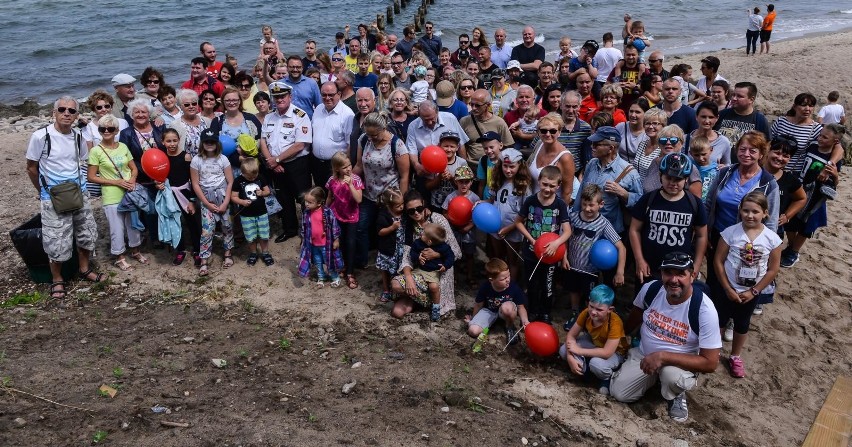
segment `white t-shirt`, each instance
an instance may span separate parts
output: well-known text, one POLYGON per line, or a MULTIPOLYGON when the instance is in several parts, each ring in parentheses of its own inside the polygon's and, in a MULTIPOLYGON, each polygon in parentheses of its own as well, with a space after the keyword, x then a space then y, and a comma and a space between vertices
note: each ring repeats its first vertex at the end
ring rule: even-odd
MULTIPOLYGON (((698 81, 696 85, 697 88, 702 91, 706 93, 712 85, 707 85, 707 78, 703 75, 698 81)), ((714 82, 718 80, 723 80, 727 82, 727 79, 726 79, 717 73, 716 77, 713 82, 714 82)))
POLYGON ((596 53, 594 59, 598 69, 598 76, 596 77, 596 81, 601 82, 606 82, 609 75, 619 60, 623 59, 622 51, 613 47, 602 47, 596 53))
POLYGON ((230 163, 226 156, 220 154, 217 158, 205 158, 200 155, 194 156, 190 164, 190 168, 198 171, 199 184, 203 190, 213 190, 227 187, 227 182, 224 172, 225 168, 230 167, 230 163))
MULTIPOLYGON (((722 347, 722 343, 717 312, 710 298, 704 294, 699 312, 700 338, 690 329, 688 314, 691 297, 684 302, 676 305, 671 305, 666 298, 666 287, 662 287, 648 308, 644 310, 640 332, 641 336, 640 350, 643 355, 648 355, 655 352, 662 351, 687 354, 697 354, 700 349, 717 349, 722 347)), ((632 304, 640 308, 644 308, 644 298, 652 282, 644 285, 632 304)))
POLYGON ((818 113, 818 115, 822 120, 822 125, 837 123, 845 116, 845 110, 843 106, 835 103, 836 104, 829 104, 822 107, 818 113))
MULTIPOLYGON (((510 180, 496 191, 491 190, 491 196, 501 216, 501 228, 513 223, 516 219, 524 200, 533 193, 529 189, 524 193, 516 195, 514 185, 510 180)), ((506 235, 506 240, 513 242, 521 242, 522 236, 518 230, 513 230, 506 235)))
MULTIPOLYGON (((94 119, 88 123, 86 127, 83 128, 81 132, 83 140, 87 142, 92 142, 94 147, 95 146, 101 143, 102 137, 98 130, 98 125, 94 119)), ((123 130, 129 126, 126 120, 122 118, 118 118, 118 132, 116 132, 116 135, 123 130)))
MULTIPOLYGON (((726 275, 732 287, 739 293, 751 288, 748 282, 757 282, 767 274, 770 252, 781 245, 782 241, 776 232, 764 226, 763 230, 752 242, 747 236, 741 223, 738 223, 727 228, 721 232, 721 237, 730 247, 728 255, 725 260, 724 265, 726 275)), ((770 284, 760 293, 773 293, 775 288, 774 284, 770 284)))
MULTIPOLYGON (((85 179, 81 174, 81 162, 85 164, 88 157, 88 149, 81 141, 78 159, 78 149, 76 144, 77 132, 73 130, 68 134, 62 134, 56 129, 53 123, 43 129, 39 129, 31 135, 26 152, 26 159, 39 162, 39 175, 45 178, 48 188, 66 181, 73 181, 79 184, 83 181, 81 186, 85 191, 85 179), (50 137, 50 153, 48 157, 46 135, 50 137)), ((50 196, 42 183, 40 196, 41 200, 49 200, 50 196)))
POLYGON ((416 104, 422 103, 428 99, 429 95, 429 86, 428 82, 424 80, 414 82, 411 86, 412 96, 412 102, 416 104))

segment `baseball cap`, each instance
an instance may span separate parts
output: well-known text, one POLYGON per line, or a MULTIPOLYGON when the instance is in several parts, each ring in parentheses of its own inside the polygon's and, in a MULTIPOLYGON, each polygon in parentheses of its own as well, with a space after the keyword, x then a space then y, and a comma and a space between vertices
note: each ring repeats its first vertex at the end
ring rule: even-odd
POLYGON ((592 53, 596 53, 597 52, 599 48, 599 44, 594 40, 589 40, 585 41, 582 47, 587 49, 588 50, 592 53))
POLYGON ((502 142, 501 136, 496 132, 492 131, 487 131, 479 137, 476 141, 478 143, 483 143, 483 142, 496 140, 497 141, 502 142))
POLYGON ((519 61, 515 60, 511 60, 507 63, 507 67, 506 69, 507 71, 511 69, 521 69, 521 65, 519 61))
POLYGON ((443 80, 437 84, 436 89, 437 98, 436 102, 439 106, 443 107, 447 107, 451 106, 454 102, 455 89, 451 81, 443 80))
POLYGON ((491 79, 500 78, 505 78, 506 74, 505 70, 501 69, 496 69, 494 70, 493 70, 490 76, 491 79))
POLYGON ((446 139, 452 139, 456 141, 457 143, 460 142, 460 138, 459 134, 453 131, 447 131, 442 133, 441 134, 439 140, 440 141, 442 141, 446 139))
POLYGON ((121 73, 114 76, 111 81, 113 86, 132 84, 136 82, 136 78, 128 74, 124 73, 121 73))
POLYGON ((458 51, 458 59, 466 59, 470 58, 471 54, 469 53, 471 52, 466 49, 465 49, 458 51))
POLYGON ((271 96, 277 96, 291 93, 292 87, 286 83, 281 81, 275 81, 269 85, 269 91, 271 96))
POLYGON ((501 160, 505 163, 517 163, 523 160, 523 156, 521 152, 513 148, 502 150, 501 155, 501 160))
POLYGON ((335 36, 336 39, 343 39, 345 36, 343 32, 337 32, 335 36))
POLYGON ((219 136, 217 132, 209 128, 204 130, 201 134, 200 140, 202 143, 207 142, 219 142, 219 136))
POLYGON ((600 126, 594 134, 587 138, 592 143, 603 141, 605 140, 615 142, 620 142, 620 135, 618 131, 613 127, 609 126, 600 126))
POLYGON ((474 177, 473 173, 470 167, 466 164, 457 168, 454 174, 455 180, 472 180, 474 177))
POLYGON ((670 252, 664 256, 661 264, 660 269, 692 270, 694 266, 692 257, 688 254, 681 252, 670 252))

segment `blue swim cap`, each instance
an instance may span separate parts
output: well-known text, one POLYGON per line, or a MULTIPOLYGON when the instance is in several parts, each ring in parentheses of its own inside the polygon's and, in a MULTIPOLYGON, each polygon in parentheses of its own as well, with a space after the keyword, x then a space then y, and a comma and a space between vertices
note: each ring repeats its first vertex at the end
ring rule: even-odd
POLYGON ((606 285, 601 284, 593 288, 590 292, 589 301, 593 303, 610 306, 614 303, 615 294, 613 290, 606 285))

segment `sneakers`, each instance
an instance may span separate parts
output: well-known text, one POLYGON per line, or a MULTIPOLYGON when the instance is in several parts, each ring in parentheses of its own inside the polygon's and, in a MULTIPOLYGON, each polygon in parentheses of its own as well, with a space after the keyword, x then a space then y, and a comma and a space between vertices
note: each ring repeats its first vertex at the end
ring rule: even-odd
POLYGON ((732 318, 728 323, 724 332, 723 336, 723 340, 727 342, 731 342, 733 339, 734 333, 733 328, 734 330, 734 324, 732 318))
POLYGON ((379 302, 383 303, 387 303, 391 301, 392 301, 393 296, 392 292, 388 291, 383 291, 380 296, 379 298, 379 302))
POLYGON ((735 356, 731 355, 729 359, 729 363, 730 371, 731 376, 737 378, 744 378, 746 375, 743 362, 740 356, 735 356))
POLYGON ((602 380, 600 381, 599 390, 598 390, 601 395, 608 396, 609 394, 610 380, 608 379, 606 380, 602 380))
POLYGON ((788 248, 781 252, 780 266, 785 268, 789 268, 796 264, 799 260, 799 253, 788 248))
POLYGON ((540 321, 545 323, 549 325, 553 322, 549 313, 543 313, 538 315, 537 321, 540 321))
POLYGON ((685 422, 688 418, 688 414, 687 401, 685 392, 683 392, 671 400, 667 401, 667 405, 669 417, 678 422, 685 422))
POLYGON ((439 320, 440 318, 440 304, 432 304, 430 316, 431 321, 435 322, 439 320))
POLYGON ((513 345, 517 344, 520 340, 520 338, 516 336, 517 331, 515 327, 510 325, 506 327, 506 332, 507 342, 509 345, 513 345))
POLYGON ((763 304, 757 304, 754 310, 753 311, 753 315, 762 315, 764 310, 763 308, 763 304))
POLYGON ((569 331, 576 321, 578 316, 579 312, 578 310, 572 310, 569 319, 564 323, 563 328, 566 332, 569 331))
POLYGON ((820 191, 828 200, 835 200, 836 198, 837 193, 836 189, 828 185, 825 185, 821 186, 820 191))

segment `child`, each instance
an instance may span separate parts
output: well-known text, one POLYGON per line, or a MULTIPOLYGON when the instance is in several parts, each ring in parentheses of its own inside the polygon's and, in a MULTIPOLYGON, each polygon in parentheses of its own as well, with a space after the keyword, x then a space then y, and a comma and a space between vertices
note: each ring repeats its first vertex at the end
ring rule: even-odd
POLYGON ((269 25, 263 25, 261 29, 263 38, 260 41, 260 53, 259 57, 263 57, 263 47, 265 43, 271 43, 275 45, 275 54, 281 53, 278 42, 274 35, 272 27, 269 25))
MULTIPOLYGON (((461 227, 452 224, 454 235, 462 250, 468 284, 475 285, 473 274, 474 260, 476 252, 476 240, 474 230, 474 225, 472 220, 465 225, 461 227)), ((454 182, 456 186, 456 190, 450 193, 442 203, 442 209, 445 215, 449 208, 449 204, 451 200, 457 197, 466 197, 472 204, 476 204, 480 199, 478 195, 471 191, 473 176, 473 172, 466 163, 456 169, 454 175, 454 182)))
POLYGON ((651 42, 645 35, 645 31, 644 22, 636 20, 629 23, 629 29, 630 31, 628 35, 624 40, 624 45, 634 45, 639 51, 639 61, 644 64, 645 60, 644 55, 647 48, 651 46, 651 42))
POLYGON ((592 245, 599 239, 605 239, 614 244, 618 251, 618 261, 613 282, 616 287, 624 284, 624 271, 626 259, 626 249, 619 235, 611 224, 600 212, 604 204, 603 192, 598 184, 587 184, 580 194, 580 212, 569 210, 569 221, 573 230, 568 242, 568 259, 570 268, 566 276, 565 284, 569 294, 571 309, 571 315, 565 325, 565 329, 569 330, 580 312, 581 302, 598 283, 598 277, 600 270, 590 262, 589 256, 592 245))
POLYGON ((389 188, 382 193, 380 202, 384 207, 379 212, 376 222, 378 230, 377 244, 378 253, 376 265, 381 272, 383 290, 378 301, 384 303, 391 302, 393 295, 391 288, 391 279, 399 270, 401 264, 404 246, 405 233, 401 222, 404 205, 403 197, 398 189, 389 188))
MULTIPOLYGON (((533 102, 519 121, 519 128, 521 133, 528 135, 530 140, 538 133, 538 117, 541 112, 538 106, 533 102)), ((515 149, 520 150, 527 144, 519 141, 515 143, 515 149)))
POLYGON ((437 224, 426 223, 420 238, 414 239, 410 251, 410 261, 415 267, 412 272, 414 276, 419 274, 427 284, 432 303, 430 317, 431 321, 438 321, 440 317, 440 274, 452 267, 455 260, 455 256, 450 246, 446 242, 446 230, 437 224), (420 254, 428 248, 440 254, 439 258, 420 262, 420 254))
POLYGON ((427 75, 427 68, 422 65, 416 65, 413 70, 413 77, 415 81, 411 84, 412 102, 416 107, 429 98, 429 83, 425 79, 427 75))
POLYGON ((201 132, 201 151, 192 160, 190 164, 190 174, 192 182, 193 190, 201 203, 201 223, 200 252, 201 264, 199 268, 199 276, 206 276, 208 272, 208 264, 212 249, 213 237, 217 221, 221 224, 224 247, 224 260, 222 266, 226 269, 232 266, 234 262, 231 253, 234 243, 234 235, 229 212, 230 194, 234 180, 232 169, 228 158, 223 155, 218 133, 209 128, 201 132))
POLYGON ((522 248, 522 236, 514 225, 524 200, 532 194, 531 183, 531 177, 527 164, 523 162, 523 155, 513 147, 501 152, 501 157, 494 169, 494 173, 489 184, 491 200, 497 207, 501 217, 501 228, 496 235, 487 235, 495 251, 495 257, 506 260, 509 266, 512 279, 518 282, 522 264, 519 255, 522 248))
POLYGON ((482 200, 491 200, 491 192, 490 187, 494 168, 501 157, 501 153, 503 146, 501 137, 497 132, 491 131, 487 131, 478 138, 476 142, 481 144, 485 154, 480 159, 477 166, 476 178, 478 182, 478 194, 482 200))
POLYGON ((702 184, 702 202, 706 204, 709 188, 719 171, 719 167, 717 161, 711 161, 712 148, 709 140, 706 137, 699 136, 690 138, 689 151, 694 164, 698 168, 702 184))
POLYGON ((430 209, 437 212, 442 212, 445 198, 455 191, 454 176, 457 169, 462 166, 467 166, 467 161, 457 155, 461 138, 458 133, 451 131, 447 131, 440 134, 439 146, 445 151, 448 161, 447 166, 443 172, 439 174, 432 174, 425 180, 425 189, 431 192, 430 209))
MULTIPOLYGON (((527 293, 534 320, 551 323, 550 313, 553 299, 553 278, 555 271, 555 265, 549 264, 538 265, 540 259, 533 250, 536 239, 546 232, 557 233, 559 237, 545 246, 544 256, 552 256, 560 245, 565 244, 571 234, 567 204, 555 194, 561 183, 561 172, 556 166, 546 166, 540 172, 538 181, 539 191, 524 201, 515 224, 518 230, 529 243, 523 247, 523 257, 527 272, 532 272, 529 282, 527 293)), ((568 267, 567 252, 562 259, 562 267, 568 267)))
POLYGON ((575 58, 579 55, 571 48, 572 41, 571 38, 567 36, 563 36, 559 41, 559 45, 560 51, 555 60, 556 64, 566 58, 571 59, 575 58))
POLYGON ((343 260, 339 248, 340 228, 332 210, 324 205, 326 198, 325 190, 320 187, 313 187, 304 196, 304 210, 302 226, 299 268, 298 272, 300 276, 305 277, 309 274, 312 264, 317 270, 317 288, 323 288, 325 280, 330 280, 332 289, 341 286, 339 272, 343 267, 343 260))
POLYGON ((768 202, 766 197, 761 191, 752 191, 744 196, 740 204, 739 211, 740 222, 725 229, 721 234, 714 259, 714 265, 717 277, 724 294, 713 294, 713 300, 718 313, 721 330, 723 331, 729 319, 734 320, 734 334, 729 363, 731 376, 742 379, 746 375, 743 362, 740 355, 747 338, 751 317, 760 295, 774 293, 774 281, 780 268, 781 248, 782 241, 776 233, 762 223, 768 216, 768 202))
POLYGON ((357 223, 360 217, 359 206, 362 200, 364 185, 360 177, 352 172, 352 166, 347 154, 341 151, 334 154, 331 159, 332 175, 324 187, 330 192, 325 204, 332 209, 341 229, 341 237, 343 249, 343 258, 345 262, 345 271, 348 287, 353 290, 359 286, 354 274, 354 266, 357 223))
POLYGON ((468 336, 476 338, 496 321, 498 317, 505 320, 507 343, 516 344, 520 339, 515 337, 516 331, 514 322, 516 317, 520 317, 522 326, 529 324, 526 308, 526 297, 516 282, 511 280, 508 264, 501 259, 493 258, 484 265, 488 280, 483 282, 476 295, 472 315, 465 316, 468 324, 468 336))
POLYGON ((264 198, 271 195, 269 184, 264 177, 259 175, 259 162, 257 158, 247 157, 241 160, 241 173, 235 180, 231 192, 231 201, 240 206, 238 212, 245 239, 250 245, 250 253, 246 261, 249 266, 254 266, 258 259, 257 249, 259 244, 261 250, 260 258, 266 266, 274 265, 274 260, 268 250, 269 231, 269 218, 264 198))
POLYGON ((374 94, 378 94, 378 76, 370 71, 371 69, 371 63, 369 54, 362 53, 357 56, 357 62, 358 72, 354 74, 354 89, 357 90, 364 87, 370 88, 374 94))
POLYGON ((380 52, 383 55, 387 55, 391 52, 386 42, 387 38, 383 32, 378 32, 376 36, 377 43, 376 46, 376 51, 380 52))
MULTIPOLYGON (((163 134, 163 141, 170 164, 168 179, 171 190, 181 209, 184 224, 188 227, 192 252, 196 267, 200 267, 201 259, 199 255, 200 237, 201 230, 199 217, 196 213, 196 206, 198 199, 194 193, 190 179, 190 166, 191 158, 185 150, 179 144, 180 140, 177 130, 168 127, 163 134)), ((178 266, 182 264, 186 256, 186 239, 183 235, 175 251, 175 256, 173 260, 173 265, 178 266)), ((165 183, 156 182, 157 189, 165 189, 165 183)))
POLYGON ((589 370, 600 380, 599 393, 605 395, 609 394, 610 379, 614 370, 622 363, 628 350, 622 319, 613 311, 615 294, 611 288, 605 285, 598 285, 590 291, 588 307, 582 311, 568 331, 565 343, 560 349, 559 356, 567 361, 570 370, 574 375, 583 376, 589 370))
POLYGON ((681 89, 681 94, 680 98, 681 104, 692 106, 709 98, 705 92, 698 88, 693 84, 692 73, 692 67, 687 64, 677 64, 672 67, 670 74, 670 77, 676 79, 680 83, 681 89), (689 99, 691 96, 693 99, 689 99))
POLYGON ((839 91, 833 91, 829 93, 827 98, 829 103, 824 106, 819 110, 817 120, 820 123, 824 125, 831 124, 838 124, 845 125, 846 121, 845 110, 843 105, 838 104, 839 96, 839 91))

